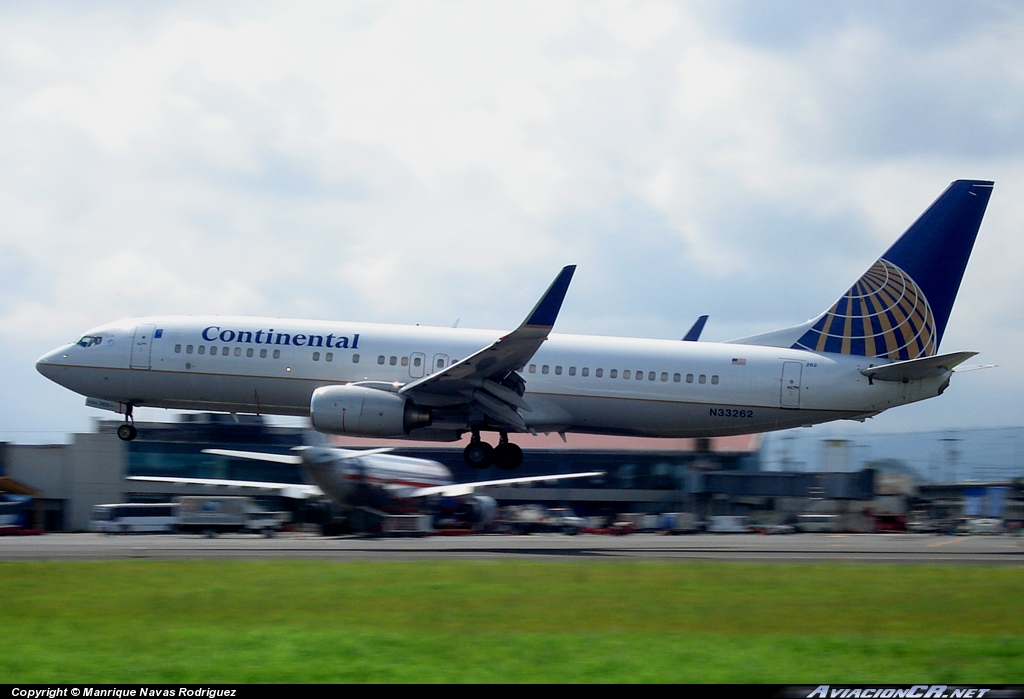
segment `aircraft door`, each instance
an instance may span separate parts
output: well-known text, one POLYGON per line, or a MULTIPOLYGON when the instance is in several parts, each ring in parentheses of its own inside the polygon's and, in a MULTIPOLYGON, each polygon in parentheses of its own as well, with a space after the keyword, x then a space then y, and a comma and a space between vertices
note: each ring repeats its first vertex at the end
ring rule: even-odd
POLYGON ((415 352, 411 354, 409 370, 411 378, 419 378, 424 375, 426 360, 425 354, 421 352, 415 352))
POLYGON ((130 367, 136 369, 149 369, 151 356, 152 342, 155 326, 151 324, 143 324, 136 327, 133 342, 130 367))
POLYGON ((802 371, 802 362, 786 361, 783 365, 781 385, 781 407, 786 408, 800 408, 800 398, 802 371))

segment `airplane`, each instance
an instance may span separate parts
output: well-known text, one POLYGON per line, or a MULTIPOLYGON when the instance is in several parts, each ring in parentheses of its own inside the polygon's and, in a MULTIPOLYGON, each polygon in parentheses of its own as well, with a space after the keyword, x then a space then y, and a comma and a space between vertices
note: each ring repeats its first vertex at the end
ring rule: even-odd
POLYGON ((721 343, 551 333, 576 266, 565 266, 522 323, 511 331, 230 316, 172 316, 129 319, 91 329, 76 341, 45 354, 35 365, 44 376, 87 397, 87 405, 109 409, 125 416, 117 435, 126 441, 135 438, 134 406, 308 416, 317 432, 358 437, 453 441, 471 433, 463 455, 470 467, 516 468, 524 455, 508 434, 586 433, 640 437, 710 437, 779 430, 843 419, 864 420, 893 407, 938 396, 947 388, 954 369, 977 352, 937 353, 994 184, 984 180, 955 180, 882 256, 827 310, 801 325, 721 343), (486 432, 499 434, 496 447, 480 438, 486 432))
POLYGON ((435 461, 391 454, 392 447, 358 450, 317 445, 294 447, 295 455, 224 449, 204 449, 203 453, 225 457, 257 460, 299 466, 309 484, 283 483, 226 479, 156 476, 128 476, 127 480, 134 481, 235 488, 274 494, 293 499, 325 501, 328 509, 321 523, 327 534, 338 519, 343 519, 350 529, 359 531, 373 528, 370 519, 375 511, 392 512, 412 511, 438 513, 455 513, 459 519, 481 529, 492 521, 497 511, 496 499, 475 491, 486 487, 602 476, 602 471, 520 477, 461 483, 455 482, 449 469, 435 461))

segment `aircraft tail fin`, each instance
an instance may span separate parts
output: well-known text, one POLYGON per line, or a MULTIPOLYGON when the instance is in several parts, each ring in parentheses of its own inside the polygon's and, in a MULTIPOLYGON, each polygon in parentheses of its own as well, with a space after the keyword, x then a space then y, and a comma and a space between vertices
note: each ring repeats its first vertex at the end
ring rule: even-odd
POLYGON ((993 188, 993 181, 956 180, 939 197, 847 292, 819 317, 800 327, 736 342, 786 346, 798 349, 901 360, 907 360, 936 354, 993 188))

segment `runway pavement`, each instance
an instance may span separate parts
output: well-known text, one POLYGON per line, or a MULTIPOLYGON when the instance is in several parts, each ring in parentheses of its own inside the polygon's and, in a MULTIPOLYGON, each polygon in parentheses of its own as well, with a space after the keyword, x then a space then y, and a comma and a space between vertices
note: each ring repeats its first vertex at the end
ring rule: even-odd
POLYGON ((343 561, 378 560, 503 559, 598 561, 658 560, 702 560, 795 563, 820 561, 973 565, 1024 565, 1024 538, 1017 536, 954 536, 902 533, 874 534, 793 534, 789 535, 715 534, 684 535, 632 534, 623 536, 542 534, 519 536, 497 535, 433 536, 417 538, 322 537, 313 534, 287 533, 271 538, 239 534, 207 538, 191 535, 106 535, 86 533, 58 534, 0 538, 0 560, 201 559, 241 560, 312 559, 343 561))

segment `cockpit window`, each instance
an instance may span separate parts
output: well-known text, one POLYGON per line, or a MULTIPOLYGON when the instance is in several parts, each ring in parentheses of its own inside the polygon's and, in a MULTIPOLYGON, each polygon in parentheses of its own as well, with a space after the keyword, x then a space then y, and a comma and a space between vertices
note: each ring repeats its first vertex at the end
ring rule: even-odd
POLYGON ((79 339, 76 344, 81 347, 90 347, 102 344, 102 336, 98 335, 87 335, 79 339))

